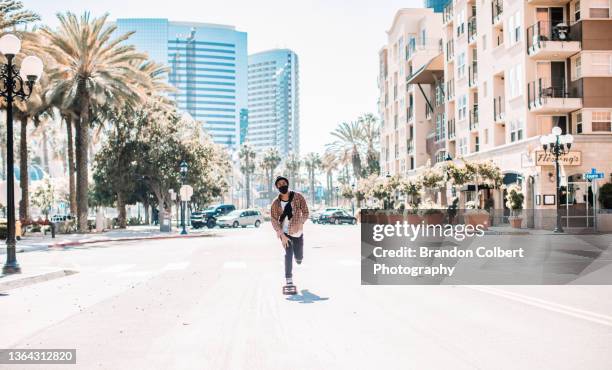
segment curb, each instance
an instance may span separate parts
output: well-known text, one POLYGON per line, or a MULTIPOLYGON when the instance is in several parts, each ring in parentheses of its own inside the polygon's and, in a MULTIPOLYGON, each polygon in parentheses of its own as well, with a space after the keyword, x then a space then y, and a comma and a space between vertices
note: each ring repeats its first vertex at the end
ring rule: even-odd
POLYGON ((75 274, 79 271, 69 270, 58 270, 31 276, 26 276, 22 278, 18 278, 14 279, 4 282, 0 280, 0 292, 27 286, 33 284, 47 281, 75 274))
POLYGON ((212 234, 189 234, 187 235, 171 235, 167 236, 163 235, 155 236, 128 237, 124 238, 119 237, 117 238, 111 238, 91 240, 79 241, 71 241, 48 244, 46 247, 49 248, 63 248, 83 245, 90 244, 94 244, 112 242, 127 242, 131 241, 152 240, 174 239, 185 238, 199 238, 212 236, 212 234))

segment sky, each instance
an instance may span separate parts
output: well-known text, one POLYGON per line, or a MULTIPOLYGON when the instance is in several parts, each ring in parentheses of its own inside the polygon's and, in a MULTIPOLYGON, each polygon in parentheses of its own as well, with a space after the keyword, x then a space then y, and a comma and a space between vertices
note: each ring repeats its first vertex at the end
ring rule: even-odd
POLYGON ((56 13, 70 11, 79 14, 87 10, 96 16, 109 13, 110 19, 135 17, 146 18, 167 18, 171 20, 228 24, 248 33, 248 49, 249 53, 275 48, 289 48, 295 51, 300 59, 300 131, 301 137, 300 150, 302 155, 312 151, 323 152, 326 144, 334 140, 330 133, 339 123, 351 121, 365 113, 377 113, 377 97, 378 51, 386 42, 386 31, 391 25, 395 12, 401 8, 422 6, 423 0, 301 0, 268 0, 264 1, 248 0, 79 0, 22 0, 25 7, 38 13, 45 25, 57 26, 56 13))

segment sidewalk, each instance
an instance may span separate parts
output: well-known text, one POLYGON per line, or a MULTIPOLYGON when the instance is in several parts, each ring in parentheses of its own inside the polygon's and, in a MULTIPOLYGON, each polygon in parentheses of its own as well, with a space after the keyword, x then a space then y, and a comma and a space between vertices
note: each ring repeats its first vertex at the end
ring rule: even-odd
MULTIPOLYGON (((43 236, 38 233, 34 234, 30 233, 17 242, 17 253, 24 252, 46 250, 53 248, 63 248, 91 244, 107 242, 166 239, 177 238, 183 238, 206 237, 214 234, 207 229, 195 230, 189 230, 188 235, 181 235, 179 229, 174 229, 170 232, 159 232, 159 226, 130 226, 126 229, 116 229, 110 230, 100 233, 94 232, 86 234, 56 234, 56 238, 51 238, 50 234, 43 236)), ((6 254, 6 248, 0 248, 0 255, 6 254)))

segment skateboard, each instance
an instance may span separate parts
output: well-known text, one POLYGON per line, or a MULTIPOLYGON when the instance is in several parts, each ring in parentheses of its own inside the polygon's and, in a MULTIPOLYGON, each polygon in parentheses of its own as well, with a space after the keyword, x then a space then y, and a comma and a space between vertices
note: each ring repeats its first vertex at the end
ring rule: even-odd
POLYGON ((297 288, 295 285, 291 284, 283 286, 283 294, 286 295, 296 295, 297 293, 297 288))

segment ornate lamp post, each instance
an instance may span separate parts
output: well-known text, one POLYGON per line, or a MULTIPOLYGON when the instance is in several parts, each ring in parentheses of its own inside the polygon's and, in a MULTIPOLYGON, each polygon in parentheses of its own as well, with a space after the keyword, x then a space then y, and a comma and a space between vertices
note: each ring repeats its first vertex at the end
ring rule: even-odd
MULTIPOLYGON (((182 229, 181 234, 183 235, 187 234, 185 222, 185 209, 186 203, 182 196, 181 197, 181 225, 182 229)), ((187 173, 188 173, 188 164, 184 161, 183 160, 180 164, 181 184, 185 185, 187 173)))
POLYGON ((552 133, 541 137, 540 142, 545 152, 549 152, 554 157, 556 174, 556 197, 557 201, 556 214, 556 227, 553 232, 559 233, 563 232, 560 210, 561 191, 560 184, 560 173, 559 160, 560 156, 567 154, 570 150, 574 139, 571 134, 567 134, 563 135, 560 127, 556 126, 552 129, 552 133))
MULTIPOLYGON (((0 79, 1 83, 0 95, 6 99, 7 147, 7 169, 6 173, 7 179, 7 237, 6 241, 7 249, 6 263, 3 268, 3 274, 21 273, 21 270, 16 258, 14 183, 14 159, 13 120, 13 104, 15 97, 25 101, 31 95, 35 81, 40 77, 43 71, 43 64, 40 58, 33 56, 28 56, 23 59, 19 69, 14 63, 14 59, 21 48, 21 41, 15 35, 7 34, 0 38, 0 53, 4 54, 7 60, 5 64, 0 64, 0 79)), ((22 177, 28 174, 21 174, 22 177)))
POLYGON ((336 207, 338 207, 339 203, 339 195, 338 197, 339 187, 337 186, 335 186, 336 203, 336 207))
POLYGON ((354 201, 356 196, 355 193, 355 185, 353 182, 351 185, 352 193, 353 197, 351 198, 352 214, 354 217, 355 213, 355 205, 354 201))

